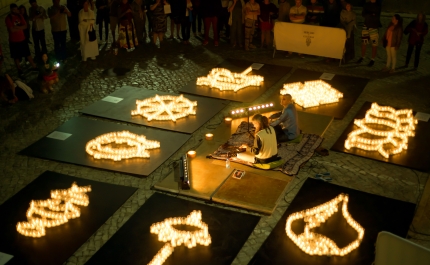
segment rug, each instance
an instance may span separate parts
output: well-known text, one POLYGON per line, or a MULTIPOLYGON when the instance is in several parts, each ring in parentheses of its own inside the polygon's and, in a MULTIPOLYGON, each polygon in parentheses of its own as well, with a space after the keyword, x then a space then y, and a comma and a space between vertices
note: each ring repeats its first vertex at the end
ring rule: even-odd
MULTIPOLYGON (((285 162, 282 166, 272 170, 279 170, 288 175, 294 175, 298 174, 301 165, 307 161, 313 156, 315 149, 319 147, 324 139, 322 137, 315 134, 304 134, 301 142, 297 144, 282 143, 278 148, 278 154, 285 162)), ((254 136, 255 128, 252 123, 250 123, 243 121, 238 127, 235 133, 233 133, 229 140, 218 148, 209 158, 224 160, 229 156, 232 162, 240 163, 245 165, 252 166, 252 163, 238 159, 237 154, 241 145, 245 144, 249 146, 252 146, 254 142, 254 136)))

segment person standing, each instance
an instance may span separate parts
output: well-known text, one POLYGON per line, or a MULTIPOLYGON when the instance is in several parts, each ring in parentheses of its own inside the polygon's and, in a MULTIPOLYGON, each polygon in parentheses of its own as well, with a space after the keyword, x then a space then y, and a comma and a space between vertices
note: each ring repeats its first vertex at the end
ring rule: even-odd
POLYGON ((201 4, 201 0, 191 0, 193 8, 192 17, 192 27, 193 35, 195 36, 198 34, 203 34, 202 29, 204 29, 204 27, 202 27, 203 23, 203 21, 201 13, 201 7, 200 9, 201 4))
POLYGON ((230 13, 229 23, 230 25, 230 40, 234 48, 237 44, 241 49, 243 46, 243 26, 245 14, 245 4, 244 0, 230 0, 229 4, 229 8, 228 10, 230 13))
POLYGON ((277 16, 278 10, 276 6, 268 0, 264 0, 264 1, 260 6, 260 15, 259 17, 261 33, 261 48, 263 48, 265 44, 268 48, 271 42, 271 32, 273 28, 274 24, 272 17, 277 16))
POLYGON ((118 16, 119 10, 120 0, 110 0, 109 3, 109 12, 110 10, 109 17, 111 33, 113 38, 112 44, 112 48, 114 49, 116 56, 118 48, 116 36, 116 30, 118 23, 118 16))
POLYGON ((218 19, 218 24, 217 28, 218 30, 218 35, 221 36, 221 32, 225 27, 225 35, 222 36, 225 36, 227 38, 229 38, 230 34, 230 27, 228 24, 229 19, 229 15, 228 6, 229 0, 221 0, 221 7, 218 19))
POLYGON ((146 22, 146 10, 144 0, 134 0, 132 4, 131 3, 131 7, 133 14, 133 20, 136 30, 136 34, 138 41, 143 43, 146 42, 146 28, 145 30, 146 22))
POLYGON ((29 0, 31 6, 29 10, 29 19, 33 22, 32 29, 32 34, 36 59, 41 59, 42 54, 47 53, 46 41, 45 36, 44 20, 48 18, 45 10, 42 6, 38 6, 37 1, 35 0, 29 0))
POLYGON ((278 143, 293 140, 299 136, 300 132, 298 124, 298 118, 296 109, 294 103, 290 94, 286 94, 281 96, 281 104, 284 108, 282 112, 273 115, 269 118, 273 119, 277 118, 275 121, 271 122, 270 126, 274 127, 276 134, 278 143))
POLYGON ((71 17, 71 13, 66 6, 60 4, 60 0, 53 0, 53 6, 48 8, 48 15, 50 19, 51 28, 54 41, 54 48, 57 60, 64 62, 67 57, 66 45, 67 29, 67 17, 71 17))
POLYGON ((119 12, 118 19, 119 23, 118 25, 119 29, 118 40, 120 48, 125 48, 129 52, 133 51, 138 44, 133 18, 132 9, 131 11, 131 6, 128 2, 128 0, 122 0, 122 1, 119 7, 119 12))
POLYGON ((332 27, 332 28, 337 27, 340 21, 340 15, 341 9, 339 4, 334 0, 329 0, 325 2, 324 7, 324 14, 322 18, 321 26, 332 27))
MULTIPOLYGON (((305 21, 306 16, 307 12, 307 8, 306 7, 302 5, 302 0, 295 0, 295 6, 291 7, 290 10, 289 16, 290 20, 292 23, 303 24, 305 21)), ((292 55, 292 52, 289 51, 286 57, 288 57, 292 55)), ((305 58, 303 54, 298 54, 300 58, 305 58)))
POLYGON ((166 0, 151 0, 150 4, 150 8, 152 15, 152 24, 153 44, 156 45, 157 43, 157 38, 159 41, 159 46, 160 48, 163 41, 164 35, 167 30, 167 19, 166 15, 164 11, 164 5, 168 5, 166 0))
POLYGON ((367 44, 371 43, 372 47, 372 51, 371 60, 368 64, 369 68, 374 65, 374 59, 376 58, 378 45, 379 35, 378 29, 382 26, 380 21, 381 7, 376 2, 376 0, 369 0, 371 1, 364 4, 362 14, 364 18, 364 23, 362 31, 362 45, 361 58, 355 63, 360 64, 364 59, 366 54, 367 44))
POLYGON ((408 47, 405 65, 407 69, 414 47, 415 49, 414 70, 417 70, 419 63, 420 58, 420 54, 424 39, 428 32, 428 24, 425 22, 426 18, 425 13, 419 12, 416 19, 411 22, 405 29, 404 34, 410 34, 408 41, 408 47))
POLYGON ((307 6, 307 9, 306 22, 311 25, 320 25, 322 21, 322 18, 324 14, 324 10, 323 6, 319 4, 317 0, 310 0, 310 5, 307 6))
POLYGON ((192 12, 193 8, 191 0, 181 0, 186 3, 186 6, 183 6, 184 10, 185 8, 184 16, 182 20, 181 27, 181 31, 184 45, 185 44, 190 44, 189 40, 190 38, 191 25, 192 17, 192 12))
POLYGON ((209 32, 212 24, 212 28, 214 36, 214 45, 219 47, 218 17, 220 14, 222 6, 221 5, 221 1, 219 0, 203 0, 201 3, 201 8, 202 14, 204 18, 204 38, 203 45, 207 45, 209 42, 209 32))
POLYGON ((255 23, 257 19, 260 14, 260 8, 259 4, 254 1, 256 0, 251 0, 245 4, 245 10, 245 50, 248 51, 251 49, 255 49, 256 48, 252 43, 255 30, 255 23))
POLYGON ((278 21, 281 22, 290 22, 289 17, 290 9, 291 7, 287 0, 279 0, 279 12, 278 21))
POLYGON ((110 11, 109 4, 108 0, 96 0, 96 3, 95 3, 97 10, 96 20, 96 24, 98 24, 99 32, 100 44, 104 44, 108 42, 109 28, 109 13, 110 11), (105 28, 105 42, 103 42, 103 24, 105 28))
POLYGON ((386 49, 387 55, 387 61, 386 65, 383 69, 383 71, 389 71, 389 73, 394 73, 396 65, 396 55, 401 43, 402 38, 403 34, 403 20, 399 14, 395 14, 392 19, 384 35, 383 40, 383 44, 386 49))
POLYGON ((68 9, 71 14, 67 19, 69 28, 69 33, 71 40, 76 42, 80 40, 80 36, 78 27, 79 21, 78 14, 82 7, 80 3, 80 0, 67 0, 66 5, 68 9))
POLYGON ((30 41, 30 27, 31 27, 29 22, 30 22, 26 7, 24 5, 20 5, 18 9, 19 9, 20 14, 22 15, 26 22, 27 26, 28 27, 24 30, 24 34, 29 45, 33 43, 30 41))
POLYGON ((347 62, 351 60, 355 57, 354 33, 354 29, 356 24, 356 15, 354 11, 352 11, 352 6, 348 2, 345 6, 345 10, 342 10, 340 16, 340 21, 346 33, 346 37, 347 37, 345 45, 345 48, 344 61, 347 62))
POLYGON ((15 65, 18 71, 19 75, 23 74, 20 64, 20 61, 24 56, 32 66, 34 70, 38 71, 36 66, 32 58, 28 44, 25 37, 24 31, 27 27, 25 20, 19 12, 17 4, 10 4, 10 14, 6 15, 5 22, 9 35, 9 44, 11 57, 14 59, 15 65))
POLYGON ((95 20, 95 16, 94 11, 91 10, 89 0, 84 0, 83 5, 83 9, 80 10, 78 15, 79 19, 80 44, 81 49, 82 61, 86 61, 88 57, 94 61, 99 54, 97 40, 91 40, 89 37, 89 31, 94 31, 95 20))

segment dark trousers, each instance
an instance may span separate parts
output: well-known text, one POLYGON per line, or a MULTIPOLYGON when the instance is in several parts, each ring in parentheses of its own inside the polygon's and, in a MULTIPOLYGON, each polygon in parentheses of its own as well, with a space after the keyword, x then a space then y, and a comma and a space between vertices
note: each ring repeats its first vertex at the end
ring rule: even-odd
POLYGON ((79 41, 80 40, 79 27, 78 29, 79 24, 78 13, 80 9, 79 8, 76 12, 72 11, 71 10, 72 16, 70 17, 68 17, 68 25, 70 33, 70 38, 73 40, 79 41))
POLYGON ((420 54, 422 46, 422 44, 417 45, 413 45, 409 44, 408 47, 406 59, 406 65, 408 65, 414 48, 415 46, 415 52, 414 67, 417 68, 419 64, 420 54))
POLYGON ((64 31, 52 32, 53 36, 54 44, 54 49, 56 56, 57 60, 65 60, 67 56, 66 45, 67 30, 64 31))
POLYGON ((230 33, 230 27, 228 24, 229 16, 230 14, 227 7, 224 8, 223 7, 220 15, 218 19, 218 35, 225 26, 225 36, 228 37, 229 37, 230 33))
POLYGON ((182 38, 184 41, 188 41, 190 38, 191 23, 189 17, 185 17, 182 21, 181 24, 181 28, 182 38))
POLYGON ((203 19, 200 13, 200 8, 198 7, 194 8, 193 7, 192 28, 193 33, 199 32, 203 31, 202 30, 203 19))
POLYGON ((108 15, 104 17, 99 21, 99 36, 100 40, 102 40, 103 32, 103 23, 105 27, 105 40, 108 41, 109 29, 110 28, 109 21, 109 17, 108 15))
POLYGON ((215 15, 214 17, 205 17, 204 20, 205 34, 205 41, 209 41, 209 34, 211 23, 214 34, 214 41, 217 42, 219 41, 219 36, 217 27, 218 19, 215 15))
POLYGON ((37 58, 41 58, 42 55, 48 52, 47 51, 45 36, 45 32, 44 30, 36 31, 33 28, 32 33, 33 41, 34 45, 35 55, 37 58))

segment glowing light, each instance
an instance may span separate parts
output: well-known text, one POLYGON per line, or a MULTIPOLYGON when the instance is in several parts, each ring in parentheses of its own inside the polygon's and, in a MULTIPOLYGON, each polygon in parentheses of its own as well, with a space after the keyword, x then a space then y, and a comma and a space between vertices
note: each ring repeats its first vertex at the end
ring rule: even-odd
POLYGON ((136 100, 137 109, 131 111, 131 115, 140 115, 148 119, 148 121, 155 120, 171 120, 175 122, 178 119, 191 115, 195 115, 196 111, 194 107, 197 106, 197 101, 191 101, 182 95, 178 96, 164 95, 161 96, 157 95, 155 97, 149 98, 142 100, 136 100))
POLYGON ((187 156, 190 158, 195 158, 196 156, 196 151, 192 150, 187 152, 187 156))
POLYGON ((147 140, 144 135, 137 135, 132 133, 128 131, 122 131, 120 132, 113 132, 101 135, 89 141, 86 146, 86 152, 90 155, 97 159, 111 159, 115 161, 119 161, 123 159, 135 158, 136 157, 145 158, 149 158, 150 155, 147 149, 154 149, 160 147, 160 142, 151 140, 147 140), (123 144, 127 144, 128 147, 114 147, 110 145, 113 143, 119 145, 123 144))
POLYGON ((247 108, 248 111, 252 111, 266 108, 273 107, 273 103, 266 103, 264 104, 259 105, 248 107, 247 106, 244 110, 243 108, 234 110, 230 113, 233 115, 238 114, 243 114, 247 108))
POLYGON ((226 117, 224 120, 226 125, 231 125, 232 119, 231 117, 226 117))
POLYGON ((36 237, 38 238, 46 235, 46 228, 58 226, 68 222, 68 220, 80 217, 80 209, 74 205, 87 206, 89 203, 89 197, 84 193, 91 192, 91 186, 78 187, 74 182, 71 187, 72 188, 61 190, 51 190, 51 199, 43 200, 33 200, 30 202, 30 206, 26 213, 27 222, 18 222, 16 226, 17 231, 21 234, 28 237, 36 237))
POLYGON ((232 91, 236 92, 239 90, 249 86, 260 86, 264 79, 262 76, 256 75, 248 75, 252 70, 251 66, 241 73, 233 73, 229 70, 222 68, 216 68, 212 69, 208 76, 204 77, 197 77, 197 85, 208 86, 212 88, 217 88, 222 91, 232 91))
POLYGON ((387 158, 391 155, 397 154, 408 148, 408 137, 415 136, 415 124, 417 124, 417 120, 413 115, 413 111, 410 109, 395 110, 394 108, 386 106, 380 106, 376 103, 372 103, 371 108, 367 111, 364 119, 355 119, 353 123, 359 127, 351 132, 348 136, 345 142, 345 149, 358 148, 367 151, 378 151, 383 157, 387 158), (370 127, 371 124, 381 127, 381 125, 385 127, 385 129, 375 129, 370 127), (371 135, 376 136, 376 139, 367 138, 366 135, 371 135))
POLYGON ((348 194, 340 194, 335 198, 325 203, 315 207, 291 214, 286 221, 286 231, 287 235, 301 250, 310 255, 345 256, 355 249, 360 245, 364 235, 364 228, 354 220, 349 213, 347 206, 349 198, 348 194), (334 241, 321 234, 311 232, 311 229, 319 226, 323 223, 339 209, 338 204, 342 202, 342 213, 347 222, 358 234, 358 238, 343 248, 339 248, 334 241), (303 218, 306 223, 303 234, 296 235, 291 228, 291 224, 295 221, 303 218))
POLYGON ((213 140, 214 135, 212 133, 208 133, 205 135, 205 139, 208 140, 213 140))
POLYGON ((296 103, 304 108, 319 106, 320 105, 334 103, 339 101, 339 98, 343 98, 343 93, 340 92, 327 83, 321 80, 316 80, 314 81, 308 81, 304 83, 299 82, 287 84, 284 84, 283 88, 280 92, 281 95, 290 94, 295 102, 296 103))
POLYGON ((167 242, 162 248, 154 257, 148 265, 163 264, 165 260, 169 257, 174 250, 174 248, 183 244, 189 248, 193 248, 198 244, 206 246, 211 245, 211 237, 208 231, 208 225, 201 221, 202 215, 200 211, 193 210, 186 218, 181 217, 167 218, 162 222, 158 222, 151 225, 150 232, 154 234, 158 234, 158 241, 167 242), (173 225, 185 225, 194 226, 200 229, 193 231, 183 231, 174 228, 173 225))

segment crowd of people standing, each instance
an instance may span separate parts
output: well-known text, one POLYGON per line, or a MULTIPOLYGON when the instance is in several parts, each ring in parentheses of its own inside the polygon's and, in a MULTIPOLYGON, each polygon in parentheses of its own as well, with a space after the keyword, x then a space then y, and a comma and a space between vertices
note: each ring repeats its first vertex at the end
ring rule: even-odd
MULTIPOLYGON (((79 41, 82 61, 95 60, 99 53, 98 45, 107 43, 111 34, 113 41, 108 47, 117 55, 119 48, 131 52, 149 37, 151 43, 159 47, 163 45, 168 26, 167 22, 170 18, 170 35, 165 38, 180 38, 184 45, 190 45, 191 34, 202 37, 202 45, 209 45, 209 33, 212 28, 214 46, 219 46, 221 36, 227 39, 233 47, 243 48, 248 51, 258 48, 253 44, 256 32, 261 36, 260 47, 271 47, 273 36, 272 32, 275 21, 330 27, 339 27, 345 29, 346 35, 344 61, 347 62, 355 58, 354 43, 354 31, 361 32, 362 45, 361 56, 355 63, 361 63, 366 59, 367 47, 371 45, 371 56, 367 66, 373 66, 380 41, 387 51, 387 63, 383 71, 394 72, 396 68, 396 54, 404 34, 409 34, 407 55, 405 66, 407 67, 415 49, 414 68, 418 67, 421 48, 428 30, 425 14, 421 13, 403 30, 403 19, 396 13, 380 39, 380 29, 382 25, 380 21, 381 7, 377 0, 370 0, 364 4, 361 15, 364 19, 363 29, 356 29, 357 14, 353 10, 352 5, 344 0, 184 0, 67 0, 67 5, 60 4, 60 0, 52 0, 52 5, 46 9, 38 5, 37 0, 29 0, 30 6, 28 13, 25 6, 10 5, 10 13, 5 20, 9 35, 9 49, 19 74, 23 74, 21 59, 31 65, 31 70, 40 71, 42 76, 48 84, 43 91, 48 92, 52 90, 52 80, 58 80, 56 73, 57 63, 65 63, 67 59, 66 42, 68 32, 73 43, 79 41), (49 18, 54 43, 55 63, 47 58, 45 22, 49 18), (30 43, 34 46, 34 62, 29 47, 30 43), (96 25, 98 25, 98 42, 96 35, 96 25), (35 62, 41 62, 38 67, 35 62), (271 1, 278 1, 276 5, 271 1)), ((0 68, 3 56, 0 46, 0 68)))

